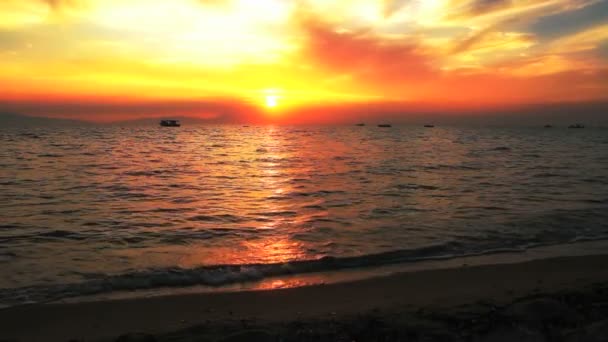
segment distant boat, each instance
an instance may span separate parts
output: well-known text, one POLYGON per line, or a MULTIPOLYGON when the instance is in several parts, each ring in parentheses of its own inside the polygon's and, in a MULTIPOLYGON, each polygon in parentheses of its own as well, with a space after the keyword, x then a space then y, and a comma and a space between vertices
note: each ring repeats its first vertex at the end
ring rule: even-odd
POLYGON ((392 127, 392 125, 390 124, 379 124, 378 127, 387 128, 392 127))
POLYGON ((429 124, 423 126, 427 128, 432 128, 436 126, 429 124))
POLYGON ((165 127, 180 127, 181 125, 179 120, 161 120, 160 122, 160 126, 165 127))
POLYGON ((356 126, 365 126, 365 123, 357 123, 356 126))
POLYGON ((570 125, 568 128, 580 129, 585 128, 585 126, 581 124, 572 124, 574 125, 570 125))
POLYGON ((553 128, 553 126, 549 124, 548 124, 543 127, 545 128, 553 128))

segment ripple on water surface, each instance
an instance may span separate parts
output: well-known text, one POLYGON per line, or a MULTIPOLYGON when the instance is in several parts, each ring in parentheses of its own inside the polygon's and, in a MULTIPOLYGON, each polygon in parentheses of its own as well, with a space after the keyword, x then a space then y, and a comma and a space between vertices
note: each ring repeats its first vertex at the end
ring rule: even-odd
POLYGON ((279 275, 354 267, 509 250, 519 250, 539 245, 605 238, 608 234, 608 170, 605 165, 605 130, 591 130, 571 135, 559 130, 540 133, 532 129, 470 128, 425 128, 393 126, 390 131, 372 127, 341 127, 203 126, 176 130, 152 128, 86 128, 3 131, 0 135, 0 267, 0 302, 15 298, 60 298, 70 294, 198 284, 214 285, 279 275))

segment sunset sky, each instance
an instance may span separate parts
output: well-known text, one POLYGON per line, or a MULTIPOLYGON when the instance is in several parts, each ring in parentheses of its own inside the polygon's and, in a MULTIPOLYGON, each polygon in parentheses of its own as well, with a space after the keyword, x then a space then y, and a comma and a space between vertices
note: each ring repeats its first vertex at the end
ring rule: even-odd
POLYGON ((302 116, 329 122, 335 110, 307 111, 306 108, 381 108, 385 110, 479 108, 563 102, 599 102, 608 100, 608 0, 254 0, 0 0, 0 111, 104 121, 173 114, 215 118, 225 116, 251 117, 262 120, 302 116))

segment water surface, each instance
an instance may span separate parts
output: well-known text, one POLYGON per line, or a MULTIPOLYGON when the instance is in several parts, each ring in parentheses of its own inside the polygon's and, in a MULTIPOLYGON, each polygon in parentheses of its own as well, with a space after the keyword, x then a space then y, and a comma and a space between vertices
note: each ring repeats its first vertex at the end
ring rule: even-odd
POLYGON ((608 230, 608 132, 604 129, 480 128, 444 127, 365 127, 202 126, 178 128, 124 128, 120 127, 0 130, 0 303, 7 304, 54 299, 77 295, 166 286, 220 285, 277 275, 383 265, 391 263, 525 249, 536 246, 606 238, 608 230))

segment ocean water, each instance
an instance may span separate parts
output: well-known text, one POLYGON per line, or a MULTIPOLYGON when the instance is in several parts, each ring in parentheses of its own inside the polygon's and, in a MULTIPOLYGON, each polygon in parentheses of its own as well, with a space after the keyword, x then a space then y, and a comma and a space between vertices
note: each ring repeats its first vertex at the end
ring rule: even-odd
POLYGON ((608 129, 453 127, 426 128, 400 125, 390 128, 343 126, 250 126, 225 125, 172 128, 148 127, 135 128, 105 127, 0 130, 0 306, 12 305, 131 290, 191 286, 217 286, 262 279, 267 277, 323 271, 339 272, 346 269, 510 251, 585 240, 599 240, 608 238, 608 129))

